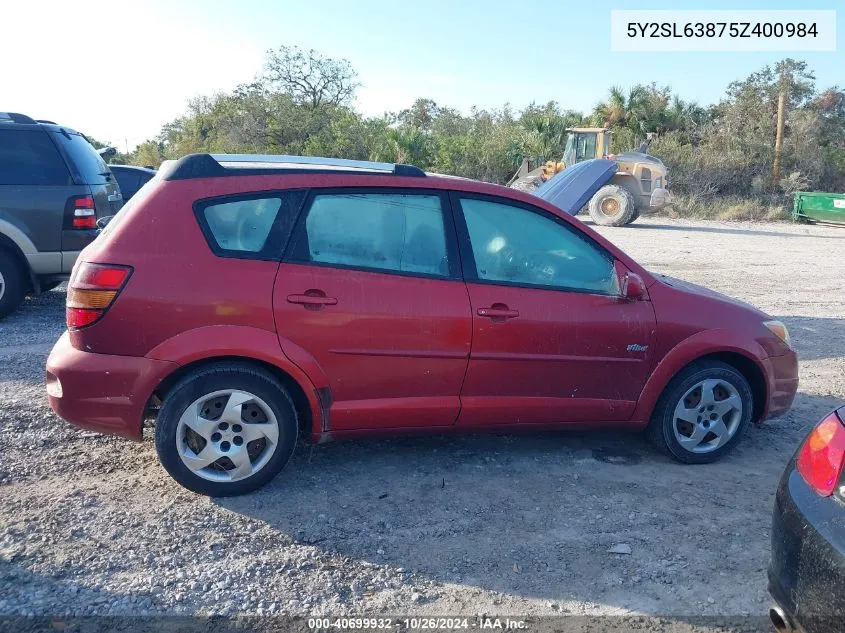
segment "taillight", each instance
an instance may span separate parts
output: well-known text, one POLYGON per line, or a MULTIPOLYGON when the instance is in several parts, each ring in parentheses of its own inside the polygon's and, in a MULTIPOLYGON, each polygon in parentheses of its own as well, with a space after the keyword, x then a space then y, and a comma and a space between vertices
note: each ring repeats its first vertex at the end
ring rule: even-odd
POLYGON ((118 265, 104 264, 95 264, 81 261, 76 267, 69 283, 66 302, 66 321, 69 329, 78 329, 91 325, 101 318, 112 304, 115 298, 126 282, 132 271, 131 267, 118 265))
POLYGON ((819 494, 823 496, 832 496, 845 463, 845 426, 834 411, 822 420, 813 430, 806 440, 798 454, 797 467, 799 472, 808 484, 819 494))
POLYGON ((92 195, 72 196, 68 202, 67 212, 71 229, 97 229, 97 220, 95 208, 95 202, 92 195))

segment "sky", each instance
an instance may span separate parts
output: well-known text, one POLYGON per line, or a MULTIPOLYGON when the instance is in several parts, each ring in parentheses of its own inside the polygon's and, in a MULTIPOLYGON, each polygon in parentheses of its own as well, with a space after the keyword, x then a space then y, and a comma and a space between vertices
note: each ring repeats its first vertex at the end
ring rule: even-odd
POLYGON ((609 87, 653 82, 671 87, 681 98, 708 104, 720 100, 729 82, 788 56, 807 61, 816 76, 818 88, 845 83, 845 28, 837 28, 837 52, 751 53, 676 52, 610 52, 610 10, 615 9, 845 9, 842 0, 733 2, 649 2, 590 1, 526 2, 487 0, 355 1, 315 0, 95 0, 59 1, 8 2, 0 12, 0 109, 57 121, 124 150, 157 135, 163 125, 184 113, 189 98, 229 90, 259 74, 266 50, 283 44, 312 48, 329 57, 347 59, 359 74, 356 108, 369 116, 404 109, 420 96, 468 113, 470 107, 497 108, 507 103, 518 109, 532 102, 556 101, 566 108, 588 112, 607 95, 609 87))

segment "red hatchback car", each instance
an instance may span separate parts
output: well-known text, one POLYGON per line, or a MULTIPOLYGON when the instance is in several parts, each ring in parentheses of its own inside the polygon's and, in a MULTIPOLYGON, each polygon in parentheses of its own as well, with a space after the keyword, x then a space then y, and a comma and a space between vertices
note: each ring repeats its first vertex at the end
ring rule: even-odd
POLYGON ((180 484, 199 493, 218 496, 246 493, 264 484, 286 465, 301 434, 315 441, 372 433, 549 427, 645 429, 651 439, 678 460, 691 463, 711 462, 733 448, 747 425, 787 411, 797 389, 797 363, 785 326, 750 306, 678 280, 650 274, 604 238, 568 215, 599 186, 594 173, 607 168, 595 160, 572 168, 551 203, 535 195, 476 181, 427 174, 413 166, 299 157, 194 154, 165 165, 79 256, 67 293, 67 329, 47 360, 47 393, 54 412, 77 426, 140 440, 144 418, 156 415, 156 448, 162 464, 180 484))

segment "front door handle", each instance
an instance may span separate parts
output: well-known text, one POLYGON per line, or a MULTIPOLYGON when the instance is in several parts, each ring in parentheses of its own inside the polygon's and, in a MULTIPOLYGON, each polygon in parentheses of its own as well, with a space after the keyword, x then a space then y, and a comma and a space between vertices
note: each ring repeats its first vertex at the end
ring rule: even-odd
POLYGON ((491 318, 495 320, 503 320, 511 318, 515 318, 519 316, 519 311, 510 309, 505 304, 494 304, 490 307, 486 308, 480 308, 476 311, 478 315, 484 317, 491 318))
POLYGON ((338 302, 337 298, 325 296, 325 294, 319 291, 307 291, 303 294, 292 294, 287 296, 287 302, 295 304, 301 304, 307 306, 316 306, 320 307, 328 305, 336 305, 338 302))

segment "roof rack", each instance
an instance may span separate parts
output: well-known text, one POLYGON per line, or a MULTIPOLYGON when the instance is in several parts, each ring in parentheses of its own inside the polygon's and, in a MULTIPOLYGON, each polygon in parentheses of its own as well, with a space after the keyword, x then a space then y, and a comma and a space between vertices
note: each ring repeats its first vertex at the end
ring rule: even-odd
POLYGON ((29 116, 18 113, 10 112, 0 112, 0 122, 4 123, 8 122, 24 124, 36 124, 37 122, 29 116))
POLYGON ((302 156, 243 154, 216 154, 200 153, 185 156, 162 170, 168 172, 162 176, 167 180, 173 180, 238 175, 257 175, 284 172, 349 172, 414 177, 426 177, 425 172, 418 167, 404 164, 302 156))

